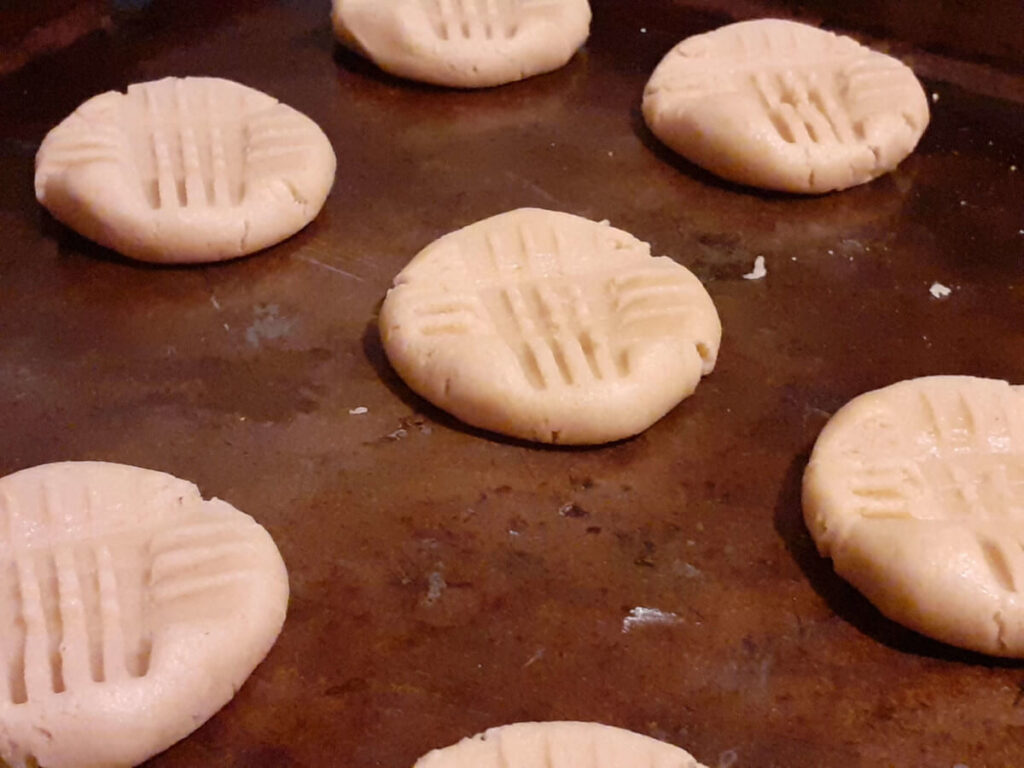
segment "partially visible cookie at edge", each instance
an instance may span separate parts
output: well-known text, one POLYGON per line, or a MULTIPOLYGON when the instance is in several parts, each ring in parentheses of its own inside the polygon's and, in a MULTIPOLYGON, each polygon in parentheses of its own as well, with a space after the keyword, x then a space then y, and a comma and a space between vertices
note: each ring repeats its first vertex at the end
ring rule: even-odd
POLYGON ((1000 656, 1024 658, 1024 387, 998 380, 960 376, 936 376, 904 381, 855 397, 830 419, 816 442, 803 481, 803 510, 807 525, 822 555, 832 559, 836 572, 863 593, 884 615, 918 632, 954 646, 1000 656))
POLYGON ((413 768, 461 768, 466 765, 478 768, 633 768, 637 766, 670 766, 674 768, 706 768, 684 749, 656 739, 621 728, 590 722, 554 721, 550 722, 525 722, 496 727, 447 747, 430 751, 416 762, 413 768))
POLYGON ((661 141, 687 159, 724 179, 760 188, 798 193, 822 193, 862 184, 894 169, 915 148, 930 119, 926 93, 910 68, 893 57, 874 51, 851 39, 801 23, 777 19, 762 19, 732 24, 688 38, 673 48, 655 69, 643 93, 643 113, 650 129, 661 141))
POLYGON ((380 68, 396 76, 442 86, 465 88, 480 88, 500 85, 558 69, 566 64, 588 37, 591 14, 588 0, 333 0, 332 16, 336 37, 342 44, 376 63, 380 68))
POLYGON ((204 500, 195 485, 161 472, 102 462, 65 462, 31 468, 0 478, 0 761, 14 768, 86 768, 137 765, 190 734, 228 702, 273 645, 284 622, 289 592, 287 571, 270 534, 250 517, 220 499, 204 500))
POLYGON ((393 367, 414 391, 468 424, 519 438, 547 443, 598 444, 628 437, 643 431, 694 391, 702 376, 714 369, 722 328, 714 305, 703 285, 689 270, 667 257, 651 257, 649 246, 624 231, 574 215, 538 209, 520 209, 488 218, 442 237, 420 252, 398 275, 380 310, 380 327, 384 348, 393 367))
POLYGON ((212 262, 246 255, 278 243, 305 227, 320 212, 333 183, 337 161, 329 141, 314 120, 258 90, 224 79, 186 77, 132 84, 125 93, 110 91, 89 99, 46 135, 36 156, 35 189, 37 198, 54 217, 86 237, 133 259, 162 263, 212 262))

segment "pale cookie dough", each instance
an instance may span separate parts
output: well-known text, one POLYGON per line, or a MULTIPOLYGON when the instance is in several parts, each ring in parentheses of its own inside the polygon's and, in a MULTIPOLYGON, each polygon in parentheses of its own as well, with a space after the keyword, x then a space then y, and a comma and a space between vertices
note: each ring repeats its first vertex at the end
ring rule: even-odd
POLYGON ((649 246, 624 231, 569 214, 536 209, 521 209, 489 218, 442 237, 418 254, 396 278, 379 314, 382 339, 390 362, 412 390, 471 425, 526 439, 550 443, 597 444, 631 436, 647 428, 694 391, 702 375, 714 369, 722 328, 711 298, 694 274, 667 257, 652 258, 649 246))
POLYGON ((374 61, 381 69, 401 77, 444 86, 470 88, 496 86, 560 68, 565 65, 588 36, 591 13, 588 0, 333 0, 333 20, 336 37, 346 46, 374 61))
POLYGON ((803 504, 806 523, 822 555, 832 558, 835 569, 890 618, 921 633, 953 645, 1000 656, 1024 657, 1024 388, 996 380, 955 376, 939 376, 906 381, 856 397, 833 416, 819 437, 804 476, 803 504))
POLYGON ((248 516, 219 499, 204 501, 193 484, 159 472, 103 462, 68 462, 34 467, 0 480, 0 764, 20 768, 90 768, 137 765, 191 733, 228 702, 274 643, 284 621, 289 589, 285 566, 269 534, 248 516))
POLYGON ((848 38, 792 21, 764 19, 737 23, 684 40, 667 54, 648 81, 643 98, 643 114, 653 133, 677 153, 725 179, 752 186, 798 193, 822 193, 863 183, 894 169, 915 147, 930 119, 926 94, 910 68, 894 58, 872 50, 848 38))
POLYGON ((643 765, 652 768, 705 768, 686 751, 673 745, 624 729, 595 723, 564 721, 560 722, 525 722, 494 728, 445 748, 433 750, 418 760, 413 768, 575 768, 636 768, 643 765))
POLYGON ((311 119, 262 92, 230 81, 212 78, 171 78, 128 86, 127 93, 112 91, 90 98, 46 136, 36 156, 35 190, 38 200, 60 221, 92 240, 137 260, 173 263, 218 261, 252 253, 288 238, 311 221, 320 210, 334 181, 335 157, 327 137, 311 119))

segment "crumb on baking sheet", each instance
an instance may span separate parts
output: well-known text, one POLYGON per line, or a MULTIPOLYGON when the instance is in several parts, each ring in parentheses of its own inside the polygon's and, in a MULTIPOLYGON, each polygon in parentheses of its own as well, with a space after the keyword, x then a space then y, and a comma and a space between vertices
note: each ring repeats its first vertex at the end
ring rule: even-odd
POLYGON ((934 282, 929 289, 930 294, 937 299, 947 298, 951 293, 952 289, 942 283, 934 282))
POLYGON ((363 415, 367 413, 369 409, 364 406, 358 406, 354 408, 348 410, 350 415, 363 415))
POLYGON ((768 274, 765 265, 765 257, 760 255, 755 258, 754 266, 752 271, 743 275, 743 278, 749 280, 755 280, 763 278, 768 274))
POLYGON ((622 621, 622 633, 629 633, 635 626, 655 624, 662 625, 679 624, 682 620, 676 613, 665 612, 655 608, 638 606, 631 609, 628 615, 622 621))

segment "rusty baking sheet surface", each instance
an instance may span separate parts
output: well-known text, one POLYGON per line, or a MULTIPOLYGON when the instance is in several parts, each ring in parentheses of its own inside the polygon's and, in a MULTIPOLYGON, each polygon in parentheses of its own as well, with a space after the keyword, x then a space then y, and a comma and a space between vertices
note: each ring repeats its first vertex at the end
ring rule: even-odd
POLYGON ((742 17, 789 10, 785 4, 596 0, 592 39, 563 71, 482 93, 446 91, 393 80, 333 45, 325 2, 233 1, 183 4, 166 1, 116 19, 112 27, 0 80, 0 472, 65 459, 103 459, 167 470, 253 515, 273 533, 291 570, 290 616, 279 642, 232 703, 189 738, 153 760, 152 766, 407 766, 422 753, 493 725, 528 719, 585 719, 626 727, 683 745, 708 765, 768 768, 1024 765, 1024 667, 960 652, 920 638, 881 617, 818 558, 801 521, 799 483, 809 449, 828 416, 853 395, 906 377, 963 372, 1024 382, 1024 65, 1000 28, 1020 29, 1020 3, 1008 3, 985 48, 942 27, 921 1, 922 36, 902 17, 863 25, 853 11, 809 18, 846 27, 915 66, 932 98, 933 120, 918 149, 894 174, 840 194, 807 198, 757 193, 720 182, 660 148, 638 118, 641 89, 659 57, 681 38, 742 17), (524 204, 609 219, 695 271, 716 301, 725 329, 719 364, 692 397, 636 439, 594 449, 543 449, 467 429, 414 396, 387 367, 375 327, 375 313, 392 277, 415 252, 446 231, 524 204), (80 102, 97 92, 171 74, 226 76, 275 95, 319 121, 339 154, 338 180, 321 216, 297 237, 254 257, 206 268, 154 268, 123 261, 57 225, 33 200, 31 161, 41 136, 80 102), (765 256, 767 277, 745 281, 757 255, 765 256), (928 293, 934 281, 953 289, 945 300, 928 293))

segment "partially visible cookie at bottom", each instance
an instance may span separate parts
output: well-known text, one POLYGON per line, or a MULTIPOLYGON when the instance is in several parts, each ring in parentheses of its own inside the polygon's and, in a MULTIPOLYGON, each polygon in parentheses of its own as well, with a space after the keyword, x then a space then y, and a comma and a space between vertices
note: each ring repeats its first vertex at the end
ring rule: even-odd
POLYGON ((592 722, 557 721, 553 722, 524 722, 493 728, 450 746, 429 752, 416 762, 414 768, 461 768, 466 765, 475 768, 634 768, 638 766, 664 766, 674 768, 706 768, 682 748, 624 729, 592 722))
POLYGON ((830 419, 816 442, 803 481, 803 509, 806 522, 821 554, 832 559, 836 572, 863 593, 884 615, 916 631, 951 645, 997 656, 1024 657, 1024 387, 997 380, 963 376, 934 376, 904 381, 855 397, 830 419))
POLYGON ((691 271, 667 257, 651 257, 650 247, 627 232, 571 214, 537 209, 519 209, 480 221, 440 238, 419 253, 398 275, 381 308, 379 321, 384 348, 394 369, 415 392, 468 424, 519 438, 546 443, 598 444, 628 437, 646 429, 694 391, 702 377, 714 368, 721 338, 721 324, 711 297, 691 271))
POLYGON ((102 462, 66 462, 30 468, 0 479, 0 762, 14 768, 84 768, 137 765, 191 733, 229 701, 275 642, 285 617, 289 588, 285 565, 270 535, 250 517, 220 499, 203 500, 194 484, 161 472, 102 462))

